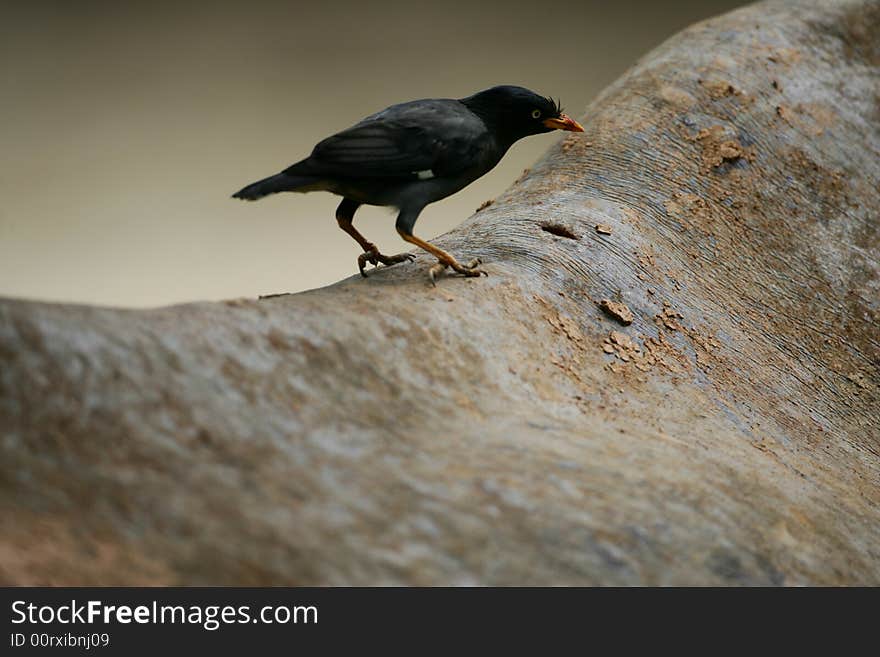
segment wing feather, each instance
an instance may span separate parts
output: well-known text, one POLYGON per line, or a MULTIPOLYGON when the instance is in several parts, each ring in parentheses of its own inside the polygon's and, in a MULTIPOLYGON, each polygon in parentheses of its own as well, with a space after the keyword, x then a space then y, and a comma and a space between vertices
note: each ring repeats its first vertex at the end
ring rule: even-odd
POLYGON ((374 177, 379 178, 417 178, 419 172, 430 170, 436 175, 451 175, 468 166, 474 150, 486 135, 486 128, 478 118, 455 101, 416 101, 394 106, 365 119, 357 125, 325 139, 316 145, 310 157, 290 168, 289 172, 352 178, 374 177))

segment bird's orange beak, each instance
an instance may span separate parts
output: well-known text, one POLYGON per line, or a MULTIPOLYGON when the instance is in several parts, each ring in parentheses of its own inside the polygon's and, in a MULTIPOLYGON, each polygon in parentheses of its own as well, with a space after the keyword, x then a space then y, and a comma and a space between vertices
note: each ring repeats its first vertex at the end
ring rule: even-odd
POLYGON ((545 127, 567 131, 580 132, 584 132, 584 128, 576 121, 565 114, 560 114, 559 118, 547 118, 543 123, 545 127))

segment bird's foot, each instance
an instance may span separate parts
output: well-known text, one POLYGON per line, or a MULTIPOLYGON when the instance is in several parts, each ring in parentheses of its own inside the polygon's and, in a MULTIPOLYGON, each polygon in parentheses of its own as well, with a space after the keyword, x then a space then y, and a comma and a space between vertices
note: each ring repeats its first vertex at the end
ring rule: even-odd
POLYGON ((487 271, 477 268, 481 263, 481 259, 477 258, 468 263, 467 265, 463 265, 454 259, 449 262, 439 261, 429 269, 429 277, 433 285, 436 285, 436 277, 440 274, 448 267, 450 267, 457 272, 467 277, 477 277, 481 275, 489 276, 487 271))
POLYGON ((409 253, 405 253, 392 256, 386 256, 380 253, 376 247, 372 245, 372 248, 358 256, 358 264, 361 275, 366 278, 365 267, 368 262, 377 267, 380 263, 386 266, 390 266, 402 262, 415 260, 415 256, 409 253))

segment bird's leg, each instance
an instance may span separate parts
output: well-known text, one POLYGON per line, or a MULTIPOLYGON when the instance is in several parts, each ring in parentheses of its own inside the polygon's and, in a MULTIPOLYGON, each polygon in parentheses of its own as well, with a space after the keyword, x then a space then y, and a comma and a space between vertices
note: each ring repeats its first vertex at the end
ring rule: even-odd
POLYGON ((432 284, 436 284, 435 282, 436 276, 449 267, 467 277, 476 277, 482 275, 488 276, 487 272, 477 267, 482 262, 478 259, 474 259, 466 265, 459 263, 454 256, 422 239, 415 236, 411 233, 406 232, 398 227, 398 231, 402 238, 406 241, 416 245, 438 258, 438 263, 429 269, 429 274, 432 284))
POLYGON ((358 258, 358 264, 361 275, 366 278, 365 268, 368 261, 376 267, 380 263, 388 266, 408 260, 414 260, 415 256, 408 254, 400 254, 393 256, 386 256, 380 253, 375 245, 367 240, 353 225, 353 217, 360 204, 345 197, 336 210, 336 217, 339 227, 355 239, 364 251, 358 258))

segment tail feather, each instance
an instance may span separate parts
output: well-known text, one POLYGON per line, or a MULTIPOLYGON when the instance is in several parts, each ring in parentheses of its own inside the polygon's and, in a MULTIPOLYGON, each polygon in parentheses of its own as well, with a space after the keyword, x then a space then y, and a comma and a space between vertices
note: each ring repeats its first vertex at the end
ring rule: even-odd
POLYGON ((250 184, 234 194, 233 198, 253 201, 274 193, 286 191, 305 191, 304 188, 308 187, 316 182, 315 178, 311 177, 290 175, 282 172, 250 184))

